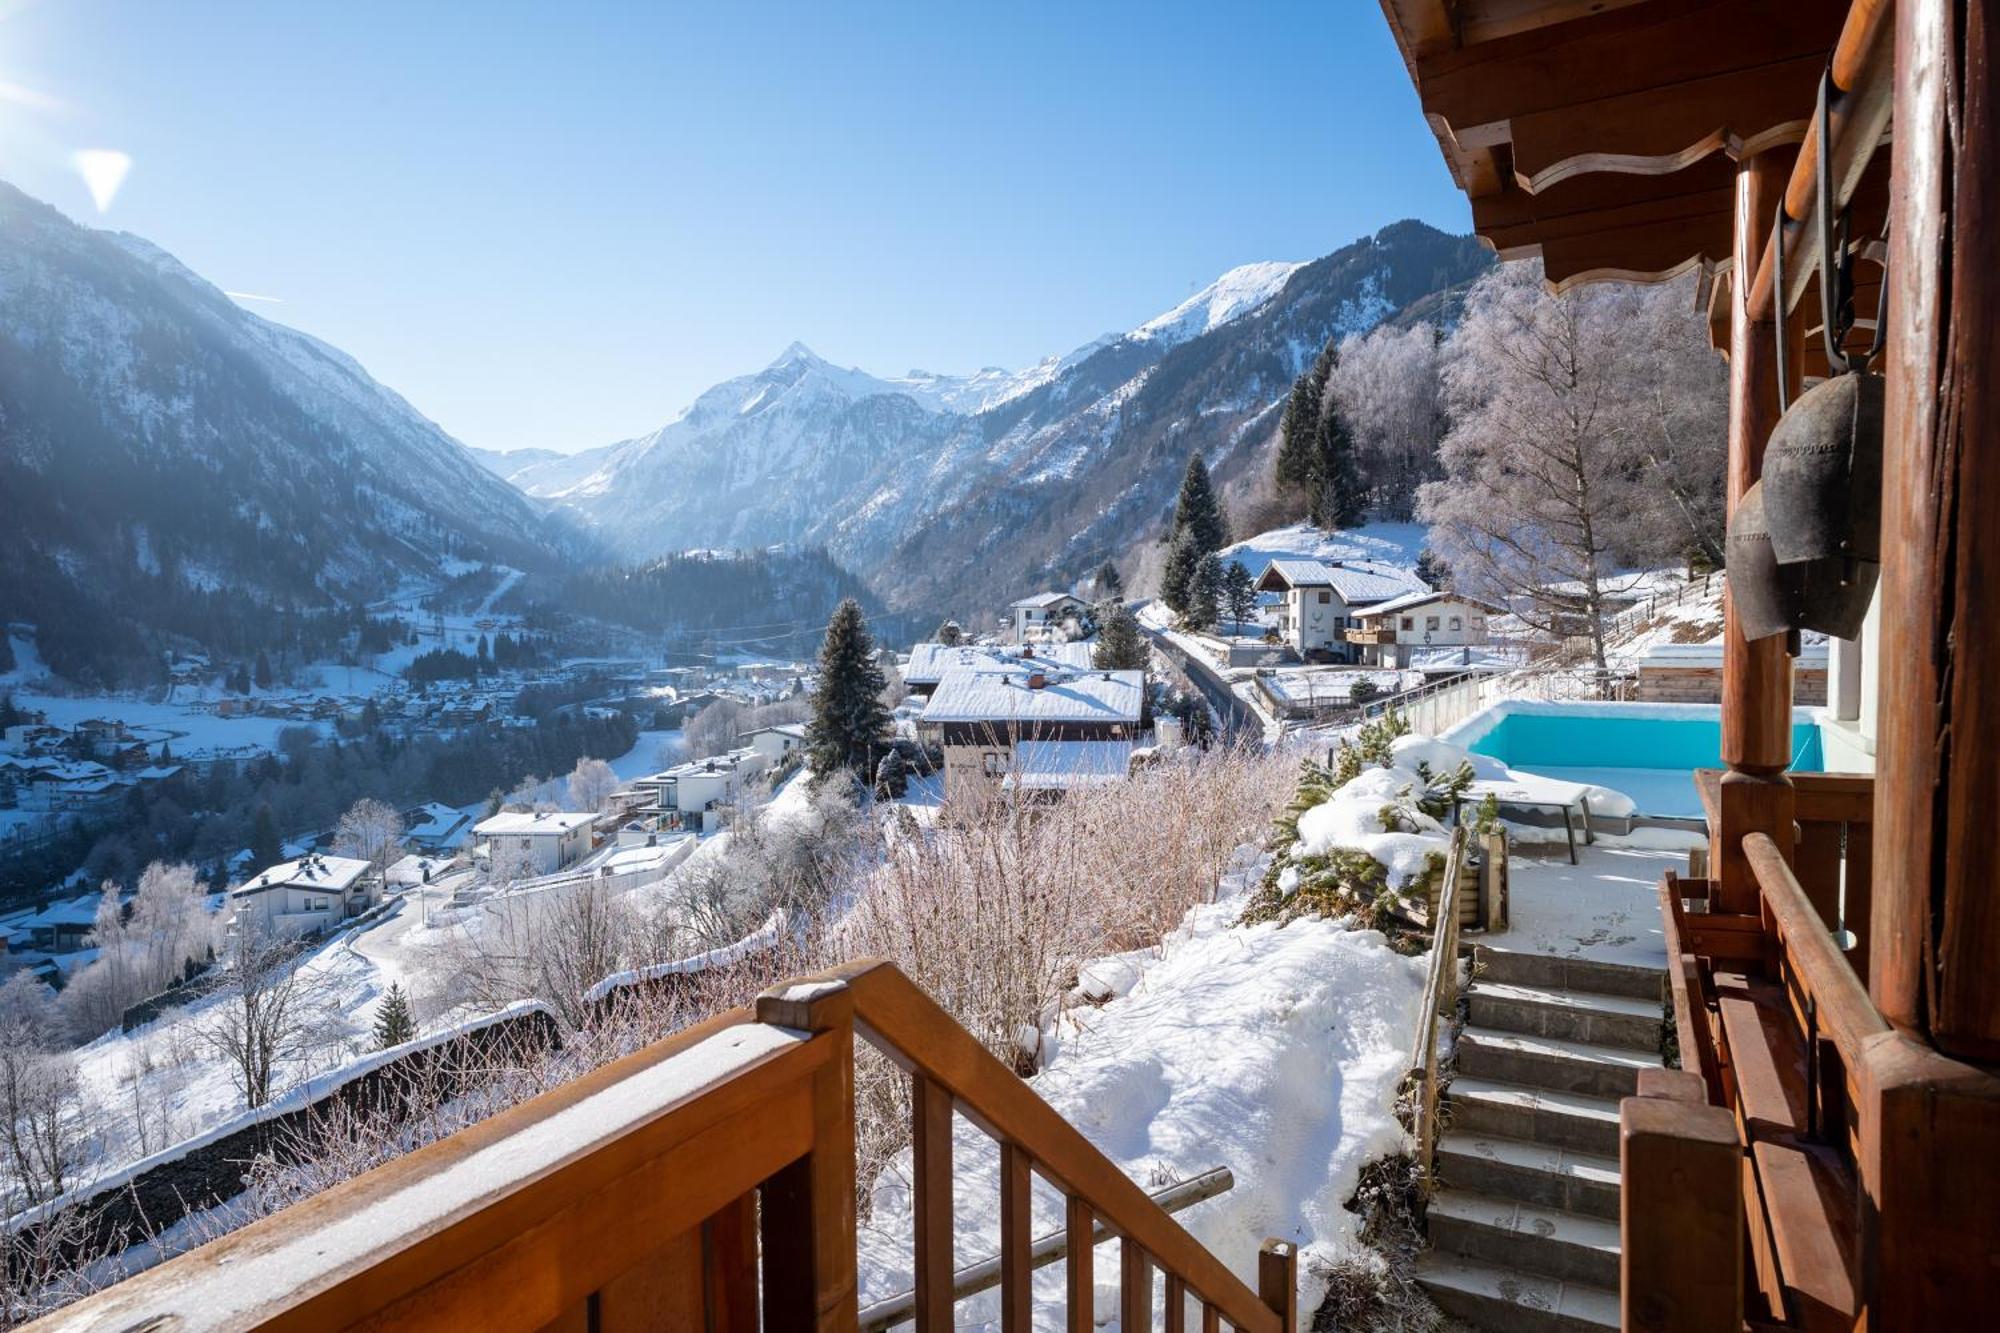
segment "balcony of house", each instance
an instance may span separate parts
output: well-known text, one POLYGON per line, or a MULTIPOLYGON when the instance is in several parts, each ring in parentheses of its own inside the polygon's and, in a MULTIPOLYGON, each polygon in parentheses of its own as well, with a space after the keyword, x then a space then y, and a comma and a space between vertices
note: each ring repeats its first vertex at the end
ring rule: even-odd
POLYGON ((1397 643, 1397 632, 1394 628, 1386 626, 1374 626, 1372 627, 1350 627, 1345 630, 1345 641, 1352 645, 1363 646, 1389 646, 1397 643))

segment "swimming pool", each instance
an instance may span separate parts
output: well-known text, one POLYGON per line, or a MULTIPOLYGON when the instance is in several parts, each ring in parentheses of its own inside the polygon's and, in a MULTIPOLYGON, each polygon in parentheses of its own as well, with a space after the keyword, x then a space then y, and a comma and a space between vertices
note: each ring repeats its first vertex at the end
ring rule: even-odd
MULTIPOLYGON (((1515 770, 1612 788, 1632 797, 1642 814, 1700 817, 1703 812, 1691 776, 1694 769, 1722 767, 1720 705, 1506 702, 1470 718, 1440 738, 1493 758, 1515 770)), ((1814 773, 1824 768, 1819 729, 1804 710, 1794 710, 1792 769, 1814 773)))

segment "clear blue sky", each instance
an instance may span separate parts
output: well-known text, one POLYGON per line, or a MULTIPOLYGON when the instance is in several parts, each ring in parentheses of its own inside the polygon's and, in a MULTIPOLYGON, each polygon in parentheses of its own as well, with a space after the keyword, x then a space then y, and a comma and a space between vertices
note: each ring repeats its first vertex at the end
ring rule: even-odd
POLYGON ((599 4, 0 0, 0 176, 82 220, 147 236, 225 289, 282 298, 248 307, 332 341, 470 445, 582 448, 654 429, 710 383, 760 367, 796 337, 834 361, 885 373, 1023 365, 1159 313, 1225 269, 1251 260, 1312 258, 1406 215, 1459 231, 1469 225, 1374 3, 985 5, 599 4), (69 160, 75 150, 128 152, 130 176, 101 218, 69 160))

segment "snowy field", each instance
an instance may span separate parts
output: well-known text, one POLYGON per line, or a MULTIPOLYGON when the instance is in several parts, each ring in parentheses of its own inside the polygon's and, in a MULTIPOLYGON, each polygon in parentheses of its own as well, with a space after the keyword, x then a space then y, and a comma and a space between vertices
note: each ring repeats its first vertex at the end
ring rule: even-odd
POLYGON ((119 719, 149 742, 170 741, 176 757, 184 759, 201 755, 245 753, 276 750, 278 733, 291 728, 306 727, 324 731, 319 724, 291 719, 260 717, 222 717, 199 711, 179 702, 152 702, 122 695, 68 696, 16 690, 12 695, 18 707, 45 713, 49 724, 67 729, 91 719, 119 719))
POLYGON ((1302 523, 1264 532, 1223 548, 1219 555, 1243 565, 1255 577, 1273 560, 1279 558, 1301 558, 1341 562, 1364 569, 1379 566, 1398 571, 1412 570, 1428 541, 1428 529, 1417 523, 1375 522, 1351 529, 1330 532, 1302 523))
MULTIPOLYGON (((1222 1165, 1234 1173, 1234 1189, 1179 1214, 1181 1223, 1254 1287, 1257 1247, 1269 1236, 1301 1246, 1302 1309, 1315 1309, 1321 1298, 1323 1265, 1353 1249, 1358 1218, 1344 1209, 1365 1163, 1405 1146, 1392 1110, 1419 1009, 1426 960, 1396 954, 1378 933, 1307 919, 1285 926, 1235 924, 1244 899, 1236 896, 1194 910, 1159 952, 1122 956, 1085 969, 1087 986, 1115 996, 1100 1007, 1073 1007, 1042 1036, 1053 1055, 1031 1086, 1149 1191, 1222 1165)), ((875 1187, 873 1217, 859 1239, 863 1304, 909 1289, 911 1220, 907 1154, 875 1187)), ((955 1135, 955 1253, 961 1266, 998 1251, 997 1148, 962 1119, 955 1135)), ((1098 1327, 1117 1328, 1116 1243, 1099 1249, 1095 1302, 1098 1327)), ((1059 1328, 1064 1276, 1059 1264, 1036 1276, 1037 1327, 1059 1328)), ((956 1324, 961 1330, 997 1327, 997 1297, 962 1302, 956 1324)), ((1038 1235, 1062 1226, 1059 1197, 1037 1181, 1033 1231, 1038 1235)), ((1237 881, 1254 883, 1261 861, 1237 881)))
POLYGON ((1510 928, 1488 942, 1507 949, 1658 968, 1666 967, 1665 939, 1656 887, 1666 870, 1687 871, 1686 853, 1612 847, 1601 844, 1578 847, 1579 865, 1570 865, 1566 852, 1529 855, 1517 849, 1510 859, 1510 928))

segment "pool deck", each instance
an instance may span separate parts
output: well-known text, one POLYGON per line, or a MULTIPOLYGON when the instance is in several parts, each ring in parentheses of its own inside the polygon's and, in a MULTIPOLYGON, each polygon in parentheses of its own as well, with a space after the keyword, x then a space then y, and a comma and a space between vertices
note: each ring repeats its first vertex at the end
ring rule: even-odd
POLYGON ((1513 849, 1510 859, 1510 928, 1481 941, 1491 948, 1664 969, 1667 961, 1657 886, 1665 870, 1686 870, 1686 853, 1610 846, 1601 844, 1578 847, 1579 864, 1570 865, 1566 850, 1539 846, 1513 849))

